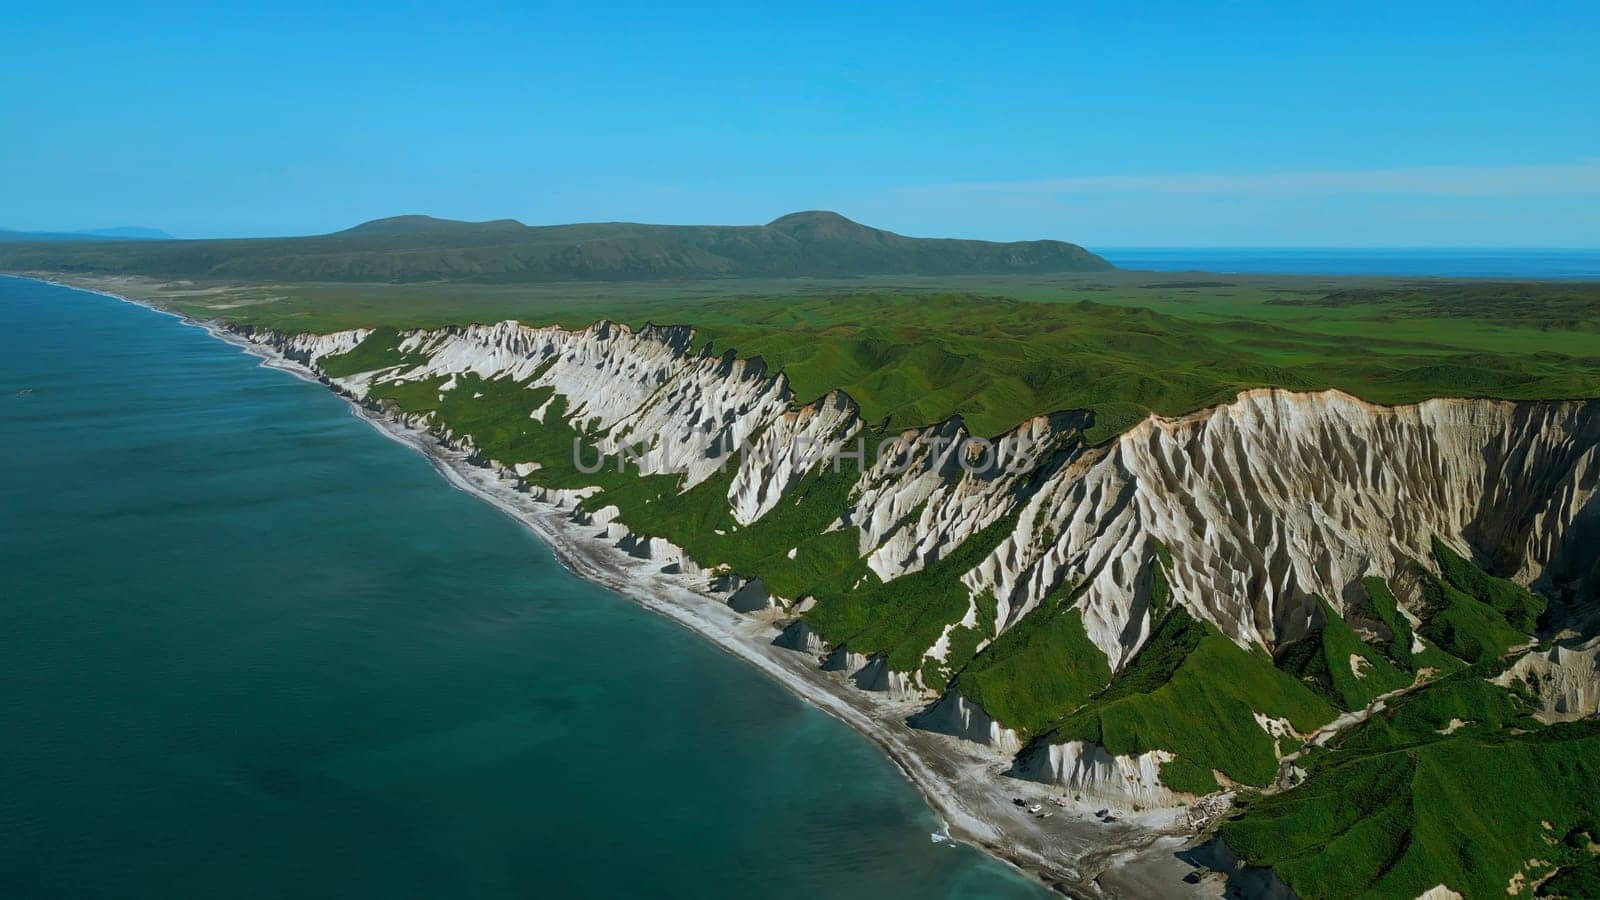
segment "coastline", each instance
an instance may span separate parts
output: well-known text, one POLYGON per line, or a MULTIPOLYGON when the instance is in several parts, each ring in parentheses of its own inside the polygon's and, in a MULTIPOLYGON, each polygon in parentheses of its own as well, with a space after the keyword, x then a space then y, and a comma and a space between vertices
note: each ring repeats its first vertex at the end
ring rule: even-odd
MULTIPOLYGON (((1173 854, 1193 842, 1193 835, 1181 826, 1182 810, 1165 809, 1135 814, 1111 825, 1093 819, 1094 802, 1072 802, 1048 820, 1027 816, 1011 803, 1015 796, 1038 802, 1063 796, 1059 788, 1004 776, 1011 759, 985 746, 908 726, 905 719, 925 706, 921 700, 899 700, 853 687, 844 672, 822 672, 814 655, 773 645, 778 632, 771 618, 738 613, 716 594, 693 586, 688 577, 663 572, 660 563, 635 557, 572 518, 573 507, 534 498, 492 469, 474 462, 429 433, 410 428, 341 394, 355 415, 386 437, 419 452, 454 487, 487 502, 534 533, 570 571, 679 624, 739 658, 802 699, 870 739, 886 753, 945 826, 946 836, 979 848, 1069 897, 1220 895, 1220 882, 1204 878, 1198 885, 1182 880, 1195 870, 1173 854)), ((328 386, 314 371, 215 322, 200 320, 133 298, 58 281, 50 281, 172 316, 259 359, 262 366, 328 386)))

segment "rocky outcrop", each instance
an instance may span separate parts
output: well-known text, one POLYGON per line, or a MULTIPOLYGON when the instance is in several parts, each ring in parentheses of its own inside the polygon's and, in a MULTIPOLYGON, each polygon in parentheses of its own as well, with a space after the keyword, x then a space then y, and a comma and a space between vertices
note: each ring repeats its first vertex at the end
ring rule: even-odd
POLYGON ((1034 743, 1017 758, 1012 772, 1015 776, 1060 786, 1079 794, 1117 804, 1136 804, 1144 806, 1172 806, 1186 802, 1187 798, 1168 789, 1160 781, 1160 765, 1175 758, 1167 751, 1155 750, 1136 756, 1115 756, 1098 745, 1079 741, 1061 744, 1034 743))
MULTIPOLYGON (((1600 515, 1595 493, 1600 470, 1600 403, 1524 403, 1447 399, 1400 407, 1379 407, 1334 390, 1310 395, 1264 389, 1245 393, 1234 403, 1176 419, 1152 417, 1106 446, 1091 449, 1060 468, 1025 502, 1015 532, 968 581, 975 588, 990 587, 1012 623, 1067 579, 1090 585, 1082 598, 1089 637, 1117 666, 1139 647, 1148 633, 1148 611, 1138 575, 1163 546, 1171 557, 1166 573, 1174 600, 1241 643, 1270 648, 1305 635, 1315 623, 1315 596, 1327 597, 1345 612, 1358 598, 1362 577, 1388 575, 1427 557, 1433 537, 1523 583, 1536 583, 1553 563, 1573 571, 1573 558, 1593 559, 1571 524, 1600 515)), ((1563 586, 1593 594, 1594 584, 1563 586)))
POLYGON ((1585 641, 1557 642, 1547 650, 1529 652, 1495 680, 1504 687, 1520 681, 1538 697, 1541 708, 1540 718, 1546 721, 1564 721, 1600 714, 1600 635, 1585 641))
POLYGON ((786 605, 782 600, 771 595, 760 578, 755 578, 744 583, 731 593, 727 601, 729 606, 737 611, 745 613, 754 613, 766 610, 781 609, 786 605))
POLYGON ((734 518, 741 526, 751 524, 773 509, 781 499, 800 479, 819 465, 835 462, 844 444, 862 429, 855 403, 843 392, 833 391, 809 405, 781 413, 764 427, 747 448, 729 449, 737 453, 739 460, 728 495, 734 518))
POLYGON ((992 442, 969 433, 959 418, 926 428, 905 431, 884 442, 876 463, 864 473, 857 498, 844 522, 858 527, 862 554, 878 577, 888 580, 920 570, 1017 507, 1023 483, 1044 465, 1053 462, 1056 448, 1077 443, 1090 418, 1080 412, 1033 418, 992 442))
POLYGON ((923 697, 928 693, 920 685, 916 677, 895 670, 889 666, 887 659, 881 655, 875 655, 851 675, 851 679, 858 688, 869 691, 885 692, 897 697, 923 697))
POLYGON ((826 641, 803 620, 797 619, 786 625, 772 643, 777 646, 790 650, 806 653, 820 657, 827 649, 826 641))
POLYGON ((309 366, 315 366, 323 357, 345 353, 355 348, 371 334, 371 329, 356 329, 328 334, 296 334, 283 337, 278 345, 278 349, 285 357, 309 366))
POLYGON ((1006 727, 994 719, 980 706, 971 702, 959 691, 949 691, 927 709, 911 717, 908 721, 916 727, 961 738, 990 746, 1008 753, 1015 753, 1021 749, 1023 742, 1017 732, 1006 727))

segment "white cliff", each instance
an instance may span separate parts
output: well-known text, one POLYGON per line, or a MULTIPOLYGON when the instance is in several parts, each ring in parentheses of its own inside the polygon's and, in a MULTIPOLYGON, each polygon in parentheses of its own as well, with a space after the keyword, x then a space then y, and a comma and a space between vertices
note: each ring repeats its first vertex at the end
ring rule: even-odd
POLYGON ((1032 744, 1016 761, 1013 774, 1032 780, 1056 784, 1091 798, 1117 804, 1135 804, 1143 806, 1171 806, 1186 802, 1184 798, 1162 785, 1159 776, 1161 764, 1172 760, 1173 755, 1161 749, 1134 756, 1114 756, 1100 746, 1080 741, 1073 741, 1062 744, 1032 744))
POLYGON ((766 425, 742 453, 729 490, 729 498, 735 520, 741 525, 747 525, 759 519, 776 506, 785 493, 819 464, 834 462, 842 446, 861 429, 856 405, 843 392, 833 391, 815 402, 799 409, 782 412, 766 425))
POLYGON ((1546 651, 1529 651, 1495 681, 1505 687, 1519 680, 1529 686, 1538 698, 1541 706, 1540 718, 1546 721, 1562 721, 1596 715, 1600 710, 1600 635, 1583 642, 1575 641, 1557 642, 1546 651))
MULTIPOLYGON (((924 658, 945 659, 957 625, 1003 634, 1065 584, 1076 586, 1085 630, 1115 671, 1136 654, 1151 633, 1152 568, 1159 558, 1173 601, 1242 645, 1271 649, 1318 626, 1317 596, 1346 613, 1361 596, 1360 580, 1427 565, 1435 537, 1502 574, 1558 597, 1591 596, 1600 587, 1595 545, 1600 539, 1600 403, 1440 399, 1396 408, 1374 405, 1337 391, 1253 390, 1227 404, 1177 417, 1153 416, 1106 444, 1089 447, 1080 438, 1091 417, 1069 412, 1030 419, 986 449, 957 419, 889 436, 879 455, 852 399, 837 391, 798 406, 786 378, 754 360, 696 353, 691 330, 600 323, 578 331, 502 323, 404 333, 398 347, 406 363, 330 380, 359 399, 377 384, 474 376, 553 391, 530 419, 548 425, 561 397, 566 421, 609 454, 637 444, 643 473, 680 475, 685 490, 729 468, 728 513, 741 528, 772 514, 800 481, 820 464, 866 467, 833 527, 853 530, 868 568, 886 582, 926 568, 990 525, 1007 520, 1009 533, 961 579, 971 598, 992 593, 996 620, 980 623, 975 602, 924 651, 924 658)), ((1174 800, 1158 780, 1162 749, 1127 759, 1078 743, 1030 748, 1016 771, 1092 793, 1153 805, 1174 800)), ((1550 684, 1551 712, 1595 711, 1594 642, 1526 656, 1518 667, 1550 684)), ((921 677, 838 646, 800 622, 779 643, 826 657, 863 688, 914 697, 921 677)), ((952 692, 919 717, 922 725, 1015 752, 1016 733, 952 692)), ((699 565, 663 536, 634 535, 622 510, 609 506, 586 521, 634 554, 683 572, 699 565)), ((318 336, 249 335, 313 366, 362 342, 366 330, 318 336)), ((736 607, 754 612, 788 607, 754 579, 739 582, 736 607)), ((534 487, 530 491, 571 508, 595 491, 534 487)), ((414 415, 407 420, 470 450, 472 440, 414 415)), ((539 460, 494 461, 521 476, 537 476, 539 460)))
POLYGON ((845 520, 859 529, 861 550, 873 572, 886 581, 920 569, 942 557, 972 535, 1001 518, 1015 507, 1017 486, 1043 464, 1047 463, 1058 445, 1076 439, 1087 418, 1080 415, 1033 418, 992 443, 974 437, 957 418, 928 428, 904 431, 885 444, 885 451, 864 475, 858 497, 845 520))
POLYGON ((1242 394, 1235 403, 1174 419, 1155 417, 1062 467, 1027 501, 1014 534, 981 565, 971 587, 991 587, 1014 622, 1064 580, 1090 583, 1083 600, 1090 637, 1117 667, 1142 645, 1149 623, 1137 576, 1155 554, 1154 540, 1168 548, 1172 562, 1166 571, 1174 600, 1243 644, 1270 647, 1304 635, 1313 623, 1313 595, 1325 596, 1343 612, 1357 598, 1363 576, 1395 574, 1414 560, 1426 560, 1435 535, 1469 557, 1482 557, 1524 584, 1537 582, 1547 567, 1593 551, 1574 545, 1570 525, 1581 516, 1600 517, 1595 488, 1600 475, 1600 411, 1595 404, 1440 399, 1403 407, 1380 407, 1336 391, 1307 394, 1262 389, 1242 394))
POLYGON ((1021 750, 1024 743, 1018 733, 995 720, 980 706, 971 702, 958 691, 949 691, 929 708, 913 717, 911 721, 916 727, 958 737, 995 748, 1013 754, 1021 750))
POLYGON ((371 333, 371 329, 355 329, 327 334, 313 334, 307 333, 288 336, 279 347, 286 357, 308 364, 314 365, 324 357, 349 352, 367 338, 371 333))

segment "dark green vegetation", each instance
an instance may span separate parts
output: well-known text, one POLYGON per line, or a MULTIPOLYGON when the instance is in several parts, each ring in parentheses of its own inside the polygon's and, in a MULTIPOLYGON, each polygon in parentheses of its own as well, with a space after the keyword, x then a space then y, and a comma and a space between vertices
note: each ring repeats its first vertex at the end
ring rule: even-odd
POLYGON ((1301 788, 1252 804, 1243 819, 1224 828, 1227 843, 1252 860, 1269 865, 1304 897, 1415 897, 1442 882, 1470 897, 1504 896, 1519 872, 1529 884, 1558 867, 1571 867, 1576 880, 1595 865, 1586 847, 1600 813, 1600 793, 1592 790, 1600 771, 1600 723, 1589 721, 1519 733, 1510 731, 1442 736, 1365 753, 1331 752, 1301 788))
POLYGON ((1208 317, 1109 304, 1094 298, 1045 303, 966 295, 866 294, 772 303, 728 304, 696 310, 691 321, 717 347, 759 356, 790 377, 799 396, 807 399, 841 387, 860 403, 869 420, 887 419, 896 426, 921 425, 960 413, 978 434, 995 435, 1031 415, 1055 409, 1091 409, 1096 414, 1095 438, 1112 436, 1153 411, 1174 415, 1230 400, 1240 391, 1267 385, 1305 391, 1336 386, 1374 402, 1399 403, 1439 396, 1555 397, 1600 395, 1600 330, 1591 335, 1586 359, 1549 353, 1545 342, 1503 343, 1499 353, 1455 352, 1433 343, 1326 334, 1315 320, 1303 328, 1208 317))
POLYGON ((1414 678, 1390 660, 1381 649, 1363 642, 1348 623, 1324 600, 1319 600, 1324 625, 1305 638, 1282 647, 1276 655, 1276 666, 1297 677, 1336 706, 1346 710, 1363 708, 1382 695, 1410 684, 1414 678))
POLYGON ((1007 243, 906 237, 853 222, 835 213, 814 211, 790 214, 763 226, 674 226, 610 223, 531 227, 509 220, 472 223, 413 215, 377 220, 334 234, 310 237, 219 240, 0 245, 0 268, 193 279, 238 279, 292 282, 462 282, 507 283, 757 276, 834 276, 1096 271, 1112 268, 1106 261, 1076 245, 1053 240, 1007 243))
POLYGON ((1263 651, 1242 649, 1207 622, 1198 621, 1179 606, 1165 610, 1143 650, 1119 672, 1106 690, 1069 716, 1042 739, 1054 743, 1079 739, 1101 745, 1115 755, 1136 755, 1159 749, 1174 753, 1179 758, 1162 766, 1162 781, 1173 789, 1202 794, 1218 789, 1213 770, 1245 784, 1266 786, 1277 772, 1274 739, 1253 720, 1256 712, 1288 720, 1297 731, 1308 732, 1334 718, 1335 710, 1315 692, 1275 666, 1263 651))
MULTIPOLYGON (((1112 678, 1099 652, 1086 642, 1079 612, 1070 608, 1070 592, 1061 592, 983 651, 956 682, 956 687, 1002 722, 1042 742, 1088 741, 1124 756, 1162 749, 1178 757, 1162 766, 1162 782, 1177 790, 1204 794, 1219 788, 1213 770, 1245 786, 1268 787, 1278 772, 1278 755, 1297 749, 1298 739, 1288 733, 1275 740, 1256 722, 1255 713, 1286 720, 1300 734, 1312 732, 1343 712, 1362 710, 1381 697, 1408 689, 1427 668, 1433 677, 1465 671, 1468 663, 1424 639, 1422 652, 1412 652, 1412 633, 1383 579, 1367 580, 1368 602, 1352 611, 1352 620, 1365 623, 1363 634, 1321 600, 1322 626, 1303 639, 1280 647, 1274 659, 1257 650, 1246 650, 1180 608, 1165 608, 1161 565, 1151 565, 1157 621, 1144 649, 1112 678)), ((1434 551, 1445 578, 1430 578, 1428 591, 1448 592, 1453 605, 1424 613, 1423 634, 1444 636, 1451 650, 1491 666, 1512 646, 1527 643, 1543 602, 1514 583, 1491 576, 1438 543, 1434 551), (1523 631, 1508 625, 1497 609, 1510 609, 1523 631), (1486 656, 1480 645, 1492 638, 1495 654, 1486 656), (1494 623, 1486 638, 1477 637, 1484 621, 1494 623)), ((1422 715, 1428 728, 1443 727, 1454 717, 1499 727, 1517 717, 1492 703, 1512 696, 1482 680, 1457 676, 1448 692, 1432 687, 1391 702, 1390 712, 1346 736, 1349 746, 1359 746, 1391 724, 1416 732, 1422 715)))
MULTIPOLYGON (((1266 385, 1301 390, 1339 388, 1374 402, 1404 403, 1440 396, 1489 396, 1519 399, 1600 397, 1600 329, 1551 330, 1500 321, 1501 299, 1525 311, 1524 285, 1247 276, 1194 288, 1192 281, 1152 281, 1149 273, 1106 272, 1089 275, 989 276, 846 281, 732 279, 707 282, 519 286, 447 285, 223 285, 98 281, 99 288, 134 294, 187 313, 289 331, 329 331, 360 326, 420 327, 509 318, 581 328, 603 317, 628 323, 693 323, 700 343, 757 357, 787 374, 802 402, 843 387, 871 420, 892 427, 922 425, 960 414, 977 434, 997 435, 1029 417, 1053 410, 1091 409, 1097 417, 1090 440, 1109 438, 1152 411, 1173 416, 1232 399, 1239 391, 1266 385), (1319 299, 1352 287, 1396 293, 1396 305, 1287 306, 1273 302, 1286 297, 1319 299), (1459 317, 1433 318, 1406 298, 1434 291, 1471 294, 1459 317)), ((1600 285, 1570 285, 1543 298, 1538 314, 1552 321, 1580 320, 1600 304, 1600 285)))
POLYGON ((1512 581, 1491 576, 1476 565, 1464 559, 1436 538, 1433 543, 1433 556, 1447 582, 1455 588, 1493 610, 1513 630, 1525 634, 1536 630, 1548 601, 1512 581))
POLYGON ((389 327, 380 327, 348 353, 328 357, 322 364, 322 370, 328 377, 337 378, 409 363, 415 365, 424 360, 406 356, 398 347, 402 336, 394 329, 389 327))
POLYGON ((1378 646, 1391 662, 1405 669, 1414 669, 1413 633, 1409 622, 1400 613, 1397 599, 1383 578, 1370 577, 1363 580, 1363 586, 1366 596, 1366 602, 1355 610, 1357 616, 1387 632, 1389 639, 1379 642, 1378 646))
MULTIPOLYGON (((1583 896, 1597 873, 1591 846, 1600 816, 1600 795, 1592 788, 1600 774, 1600 721, 1545 725, 1535 718, 1531 694, 1515 681, 1508 690, 1489 681, 1516 657, 1508 648, 1528 643, 1543 610, 1543 601, 1514 583, 1492 576, 1436 541, 1433 554, 1444 576, 1424 578, 1421 634, 1440 643, 1414 655, 1396 645, 1409 631, 1395 613, 1393 596, 1382 581, 1368 580, 1368 603, 1357 617, 1387 625, 1395 639, 1379 634, 1371 647, 1390 668, 1380 669, 1374 654, 1349 642, 1356 637, 1348 628, 1329 627, 1320 642, 1309 639, 1280 653, 1280 664, 1291 661, 1321 679, 1323 658, 1331 675, 1336 656, 1348 649, 1372 661, 1366 672, 1395 681, 1401 670, 1428 668, 1445 673, 1389 700, 1381 712, 1339 733, 1328 747, 1310 751, 1299 760, 1308 775, 1299 787, 1250 802, 1222 830, 1229 847, 1254 864, 1269 866, 1303 897, 1413 897, 1441 883, 1468 896, 1503 896, 1512 886, 1524 891, 1554 873, 1540 894, 1583 896), (1311 653, 1338 645, 1338 653, 1311 653)), ((1337 701, 1360 701, 1377 686, 1352 693, 1335 679, 1322 685, 1337 701)))
MULTIPOLYGON (((1483 291, 1473 283, 1447 283, 1433 286, 1411 286, 1398 289, 1353 288, 1334 291, 1320 297, 1285 297, 1268 301, 1275 305, 1288 306, 1355 309, 1362 308, 1384 308, 1391 315, 1413 318, 1481 318, 1485 316, 1483 291)), ((1496 291, 1494 316, 1502 322, 1549 331, 1594 330, 1600 326, 1600 303, 1596 302, 1593 286, 1585 283, 1553 282, 1535 282, 1503 285, 1496 291)))
POLYGON ((1575 829, 1563 843, 1565 848, 1571 850, 1590 850, 1590 858, 1563 867, 1541 887, 1539 895, 1547 897, 1580 898, 1600 897, 1600 855, 1594 852, 1600 845, 1590 843, 1600 829, 1591 828, 1575 829))
MULTIPOLYGON (((885 654, 890 667, 898 671, 918 671, 925 651, 936 642, 946 626, 961 620, 969 607, 968 590, 960 581, 960 576, 978 564, 1015 526, 1015 517, 1003 517, 959 545, 954 551, 928 567, 885 583, 873 577, 842 593, 819 596, 819 604, 806 617, 821 633, 863 654, 885 654)), ((980 640, 994 637, 992 632, 971 632, 952 642, 956 647, 941 667, 931 658, 921 672, 924 682, 934 690, 943 690, 950 674, 969 663, 980 640)), ((979 597, 985 607, 977 619, 986 630, 994 615, 993 597, 979 597)))
POLYGON ((1111 672, 1104 654, 1088 640, 1080 610, 1071 605, 1077 593, 1059 588, 1037 609, 1001 635, 974 659, 956 684, 964 696, 1026 738, 1040 733, 1056 722, 1064 712, 1075 710, 1111 681, 1111 672))
POLYGON ((1254 802, 1222 831, 1230 847, 1255 863, 1269 865, 1304 897, 1416 896, 1441 882, 1468 896, 1503 896, 1517 872, 1530 884, 1560 866, 1568 881, 1582 880, 1594 864, 1587 847, 1600 811, 1600 794, 1592 789, 1600 770, 1600 721, 1544 726, 1529 717, 1527 701, 1484 680, 1492 667, 1477 666, 1451 675, 1392 703, 1387 711, 1339 736, 1331 749, 1316 751, 1303 761, 1309 778, 1295 789, 1254 802))
POLYGON ((1544 600, 1512 582, 1491 577, 1435 539, 1433 554, 1444 575, 1443 579, 1424 573, 1421 589, 1424 603, 1421 634, 1456 657, 1471 662, 1497 658, 1513 647, 1527 643, 1545 606, 1544 600))

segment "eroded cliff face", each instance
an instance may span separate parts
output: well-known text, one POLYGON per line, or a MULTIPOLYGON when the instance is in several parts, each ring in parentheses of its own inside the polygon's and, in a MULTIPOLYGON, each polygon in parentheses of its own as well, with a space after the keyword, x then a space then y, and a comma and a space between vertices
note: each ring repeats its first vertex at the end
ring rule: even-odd
POLYGON ((1600 636, 1585 641, 1575 640, 1558 641, 1548 649, 1530 651, 1495 680, 1505 687, 1520 681, 1538 698, 1541 709, 1538 717, 1547 722, 1566 721, 1600 714, 1600 636))
MULTIPOLYGON (((1426 558, 1433 537, 1525 584, 1537 583, 1551 564, 1567 567, 1594 551, 1575 540, 1574 522, 1600 514, 1595 498, 1600 469, 1600 407, 1593 403, 1528 403, 1443 399, 1402 407, 1379 407, 1335 391, 1307 394, 1258 389, 1230 404, 1172 420, 1153 416, 1105 447, 1093 448, 1055 474, 1024 505, 1015 533, 967 579, 973 589, 990 588, 1004 603, 1002 628, 1017 620, 1066 579, 1090 584, 1083 601, 1091 640, 1118 666, 1140 647, 1149 629, 1147 597, 1140 596, 1136 574, 1154 560, 1156 540, 1171 553, 1165 572, 1175 600, 1241 643, 1272 648, 1305 634, 1314 625, 1316 595, 1347 613, 1365 576, 1389 577, 1426 558)), ((1555 590, 1592 590, 1593 584, 1549 584, 1555 590)))
POLYGON ((371 329, 357 329, 323 335, 311 334, 280 335, 273 333, 259 336, 273 343, 286 356, 313 366, 325 356, 342 354, 350 351, 371 335, 371 329))
POLYGON ((1080 741, 1069 741, 1061 744, 1036 744, 1026 748, 1016 762, 1013 774, 1034 780, 1058 784, 1090 797, 1143 806, 1165 806, 1183 802, 1181 797, 1161 783, 1160 774, 1161 765, 1174 759, 1173 754, 1160 749, 1136 755, 1116 756, 1097 745, 1080 741))
MULTIPOLYGON (((1339 392, 1250 391, 1225 405, 1179 417, 1152 417, 1105 445, 1085 446, 1086 413, 1065 413, 1031 419, 993 442, 993 463, 963 466, 981 452, 958 419, 886 436, 866 428, 853 401, 837 391, 800 405, 782 374, 771 375, 759 361, 697 353, 689 328, 630 328, 605 321, 580 332, 504 323, 404 333, 395 365, 329 379, 358 400, 380 385, 471 375, 551 390, 565 401, 564 420, 609 454, 645 438, 638 464, 644 473, 680 475, 685 491, 716 475, 730 449, 739 448, 726 496, 731 521, 746 527, 774 514, 807 473, 822 465, 860 466, 861 474, 829 530, 852 529, 870 577, 891 583, 942 561, 983 530, 1014 517, 1004 536, 959 576, 970 601, 923 650, 923 659, 946 660, 958 631, 982 633, 978 651, 1022 621, 1057 591, 1070 586, 1089 639, 1116 671, 1141 651, 1151 631, 1158 570, 1173 602, 1244 647, 1272 650, 1319 627, 1318 596, 1349 617, 1366 576, 1393 577, 1426 565, 1434 538, 1494 571, 1559 598, 1592 598, 1600 587, 1600 402, 1513 402, 1442 399, 1401 407, 1380 407, 1339 392)), ((918 724, 1015 752, 1024 744, 1015 731, 955 692, 936 697, 915 666, 904 672, 849 648, 850 635, 823 634, 798 621, 779 640, 849 672, 860 687, 930 700, 918 724)), ((1164 749, 1124 758, 1078 741, 1027 748, 1016 773, 1145 804, 1173 802, 1175 794, 1159 783, 1164 749)), ((700 563, 666 536, 633 534, 626 509, 610 507, 577 520, 680 572, 701 572, 700 563)), ((1562 679, 1553 707, 1589 709, 1596 695, 1591 646, 1524 663, 1524 668, 1562 679)), ((370 336, 361 331, 319 336, 248 335, 316 368, 370 336)), ((775 597, 744 571, 726 591, 751 613, 797 615, 811 599, 775 597)), ((534 477, 546 460, 489 460, 515 477, 534 477)), ((407 421, 470 447, 472 441, 421 415, 407 421)), ((1416 604, 1403 577, 1395 581, 1403 608, 1416 604)), ((548 401, 530 419, 550 425, 548 401)), ((567 489, 551 496, 569 503, 583 494, 567 489)))

